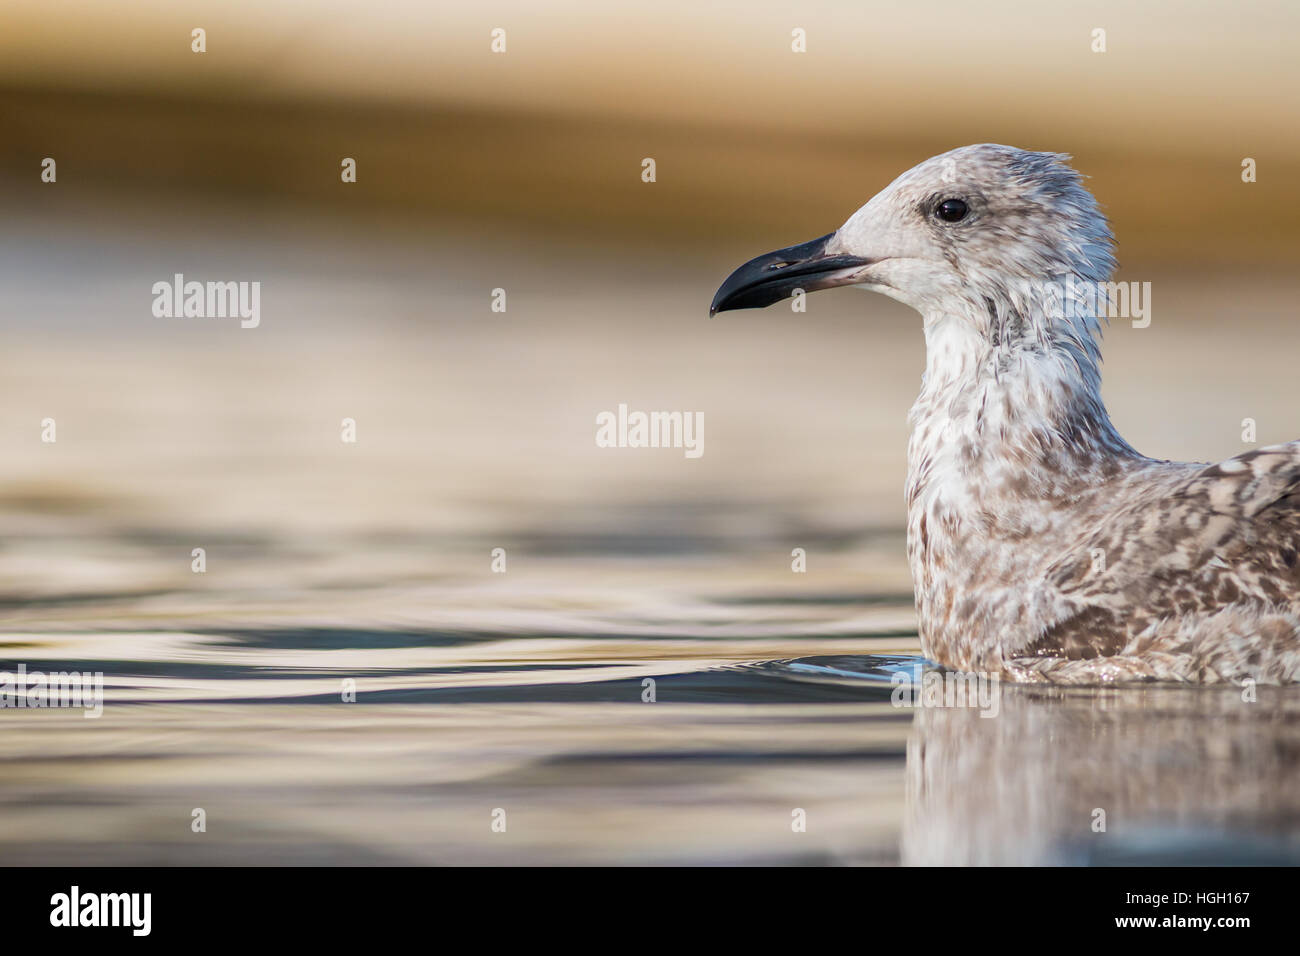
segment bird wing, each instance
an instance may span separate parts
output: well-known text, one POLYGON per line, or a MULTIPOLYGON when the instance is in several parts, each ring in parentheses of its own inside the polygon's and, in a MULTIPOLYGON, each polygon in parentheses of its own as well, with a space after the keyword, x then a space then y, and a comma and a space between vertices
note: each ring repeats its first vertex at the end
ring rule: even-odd
POLYGON ((1255 604, 1300 613, 1300 441, 1253 450, 1191 473, 1134 484, 1129 490, 1130 500, 1103 520, 1073 548, 1045 570, 1046 584, 1059 598, 1057 621, 1020 654, 1075 658, 1119 654, 1130 640, 1158 621, 1214 612, 1234 604, 1255 604))

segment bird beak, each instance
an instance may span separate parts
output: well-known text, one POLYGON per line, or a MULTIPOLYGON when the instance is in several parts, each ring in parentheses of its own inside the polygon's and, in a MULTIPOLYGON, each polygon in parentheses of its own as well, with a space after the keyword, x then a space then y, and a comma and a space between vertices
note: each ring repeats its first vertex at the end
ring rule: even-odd
POLYGON ((858 274, 862 268, 876 260, 849 255, 827 253, 827 247, 835 232, 814 240, 758 256, 733 271, 717 291, 710 308, 710 316, 724 311, 764 307, 792 296, 798 290, 809 292, 859 282, 858 274))

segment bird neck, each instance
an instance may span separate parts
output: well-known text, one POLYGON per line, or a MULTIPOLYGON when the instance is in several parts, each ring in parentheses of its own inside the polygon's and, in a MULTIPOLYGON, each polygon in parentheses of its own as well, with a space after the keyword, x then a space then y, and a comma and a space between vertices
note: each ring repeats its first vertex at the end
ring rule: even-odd
POLYGON ((1101 398, 1096 319, 1056 319, 1032 301, 998 302, 986 298, 961 310, 933 312, 925 316, 927 359, 921 392, 910 413, 912 435, 909 450, 909 503, 940 481, 956 493, 984 480, 1010 479, 1029 496, 1041 499, 1063 474, 1094 471, 1080 466, 1102 460, 1143 459, 1116 433, 1101 398))
POLYGON ((1044 326, 1028 324, 1013 335, 994 336, 971 315, 934 314, 926 317, 927 365, 921 392, 910 414, 912 429, 908 458, 908 553, 915 588, 923 648, 928 655, 969 668, 982 667, 980 655, 998 643, 970 631, 977 619, 989 633, 1013 627, 1025 581, 1042 572, 1041 558, 1072 533, 1067 519, 1076 504, 1105 491, 1108 482, 1145 460, 1115 432, 1101 399, 1095 340, 1080 342, 1074 335, 1043 336, 1044 326), (980 605, 977 614, 956 625, 951 615, 972 610, 972 601, 980 605), (957 644, 945 645, 957 631, 965 635, 957 644), (982 576, 977 587, 967 576, 978 570, 982 576), (1028 538, 1044 545, 1040 548, 1025 548, 1028 538))
POLYGON ((967 314, 935 313, 926 316, 927 366, 920 394, 910 413, 912 432, 909 446, 907 496, 911 524, 926 511, 956 527, 981 528, 1001 505, 1013 503, 1019 513, 1049 508, 1103 482, 1126 463, 1145 460, 1122 439, 1112 425, 1101 398, 1097 346, 1087 327, 1053 328, 1047 319, 1030 313, 1017 322, 991 328, 987 320, 997 312, 992 308, 967 314))

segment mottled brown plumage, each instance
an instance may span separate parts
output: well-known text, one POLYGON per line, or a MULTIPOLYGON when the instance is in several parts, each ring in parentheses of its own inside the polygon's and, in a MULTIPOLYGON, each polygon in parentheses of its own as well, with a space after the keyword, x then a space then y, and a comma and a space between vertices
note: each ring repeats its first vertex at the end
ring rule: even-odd
POLYGON ((1029 676, 1063 679, 1139 677, 1207 682, 1253 677, 1266 682, 1300 680, 1300 559, 1300 444, 1290 443, 1251 451, 1216 465, 1198 468, 1157 462, 1136 468, 1136 481, 1118 486, 1132 489, 1133 501, 1093 521, 1088 538, 1047 567, 1045 579, 1075 611, 1061 617, 1018 654, 1011 666, 1029 676), (1091 555, 1099 552, 1110 557, 1103 568, 1095 568, 1091 555))

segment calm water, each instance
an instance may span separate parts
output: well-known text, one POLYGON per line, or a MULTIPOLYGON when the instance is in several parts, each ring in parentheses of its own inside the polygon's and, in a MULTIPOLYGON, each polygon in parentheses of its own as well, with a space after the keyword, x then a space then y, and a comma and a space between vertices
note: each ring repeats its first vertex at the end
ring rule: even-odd
POLYGON ((674 594, 643 565, 599 569, 558 559, 552 572, 573 571, 575 587, 543 575, 530 599, 510 599, 486 583, 335 588, 295 594, 296 614, 268 607, 262 625, 239 624, 185 606, 184 597, 159 591, 120 603, 93 594, 33 612, 58 629, 9 637, 5 662, 45 670, 103 670, 107 686, 103 717, 89 721, 76 711, 5 711, 0 852, 8 863, 943 863, 1297 862, 1300 854, 1300 709, 1293 694, 1265 689, 1256 703, 1242 703, 1238 692, 1165 688, 1056 691, 1002 686, 993 717, 973 708, 893 707, 891 673, 913 670, 906 606, 886 596, 872 604, 818 591, 760 596, 733 587, 674 594), (362 605, 386 620, 367 627, 345 623, 362 605), (207 833, 189 831, 194 807, 207 811, 207 833), (356 702, 341 702, 343 679, 356 681, 356 702), (1097 807, 1106 810, 1106 833, 1091 831, 1097 807), (496 810, 505 810, 506 832, 490 829, 496 810), (796 809, 806 814, 806 833, 791 830, 796 809), (112 615, 114 630, 85 625, 112 615))
MULTIPOLYGON (((150 231, 60 231, 41 218, 5 240, 0 483, 0 669, 103 671, 106 705, 96 721, 76 711, 0 710, 0 863, 1059 863, 1300 861, 1300 694, 1263 688, 1251 704, 1236 690, 1001 688, 996 717, 972 708, 898 708, 892 674, 913 671, 919 652, 900 528, 906 420, 921 364, 920 334, 901 306, 848 292, 795 322, 776 314, 707 323, 701 317, 730 251, 683 271, 646 258, 608 262, 580 289, 557 283, 550 262, 504 247, 507 279, 429 237, 352 260, 356 235, 326 239, 250 221, 267 246, 150 231), (261 329, 152 319, 148 284, 174 272, 264 280, 261 329), (706 455, 594 448, 594 414, 623 402, 635 408, 704 410, 706 455), (510 312, 492 317, 484 289, 509 285, 510 312), (341 418, 358 421, 358 443, 340 442, 341 418), (39 441, 44 418, 57 419, 57 443, 39 441), (791 572, 792 549, 806 550, 807 573, 791 572), (205 548, 207 572, 192 573, 191 551, 205 548), (492 572, 492 549, 506 550, 506 573, 492 572), (191 832, 193 809, 206 811, 206 833, 191 832)), ((1296 291, 1282 280, 1165 294, 1201 324, 1115 332, 1108 389, 1120 427, 1151 454, 1219 456, 1239 450, 1240 418, 1255 415, 1261 443, 1293 437, 1295 397, 1280 390, 1296 348, 1275 343, 1239 368, 1223 356, 1214 303, 1255 303, 1260 317, 1296 291), (1216 390, 1188 388, 1188 377, 1217 362, 1216 390)))

